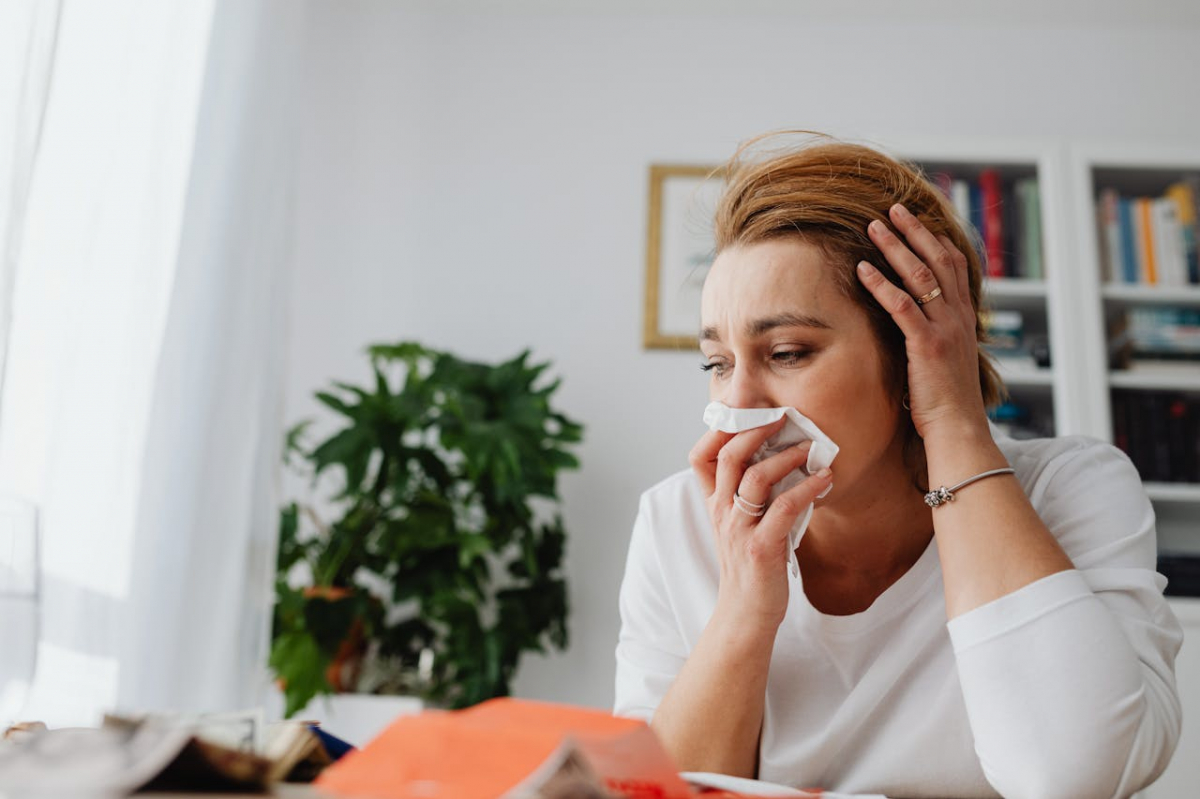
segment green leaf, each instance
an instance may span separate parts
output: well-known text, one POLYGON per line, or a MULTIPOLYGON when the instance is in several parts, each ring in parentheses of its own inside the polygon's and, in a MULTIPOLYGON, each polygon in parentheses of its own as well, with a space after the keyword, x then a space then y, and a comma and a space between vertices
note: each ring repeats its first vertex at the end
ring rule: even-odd
POLYGON ((358 427, 349 427, 337 433, 317 447, 311 454, 310 458, 318 475, 330 466, 339 465, 346 471, 347 493, 354 491, 362 484, 368 468, 370 456, 375 444, 368 432, 358 427))
POLYGON ((301 444, 301 440, 303 436, 312 423, 312 420, 304 420, 289 428, 286 432, 283 450, 284 463, 289 463, 292 456, 295 455, 304 456, 306 454, 301 444))
POLYGON ((331 694, 331 688, 325 678, 325 672, 330 659, 323 655, 312 636, 305 632, 288 632, 276 638, 271 649, 269 664, 274 674, 283 681, 283 689, 285 697, 285 717, 290 717, 305 707, 312 698, 319 694, 331 694))
POLYGON ((327 407, 352 420, 356 420, 358 416, 358 406, 351 406, 339 397, 328 392, 318 391, 314 395, 317 400, 327 407))

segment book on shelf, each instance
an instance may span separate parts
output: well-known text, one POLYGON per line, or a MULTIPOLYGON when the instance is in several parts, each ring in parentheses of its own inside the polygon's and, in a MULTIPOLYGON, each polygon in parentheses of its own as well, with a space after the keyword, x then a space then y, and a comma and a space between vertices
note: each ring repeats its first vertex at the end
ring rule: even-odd
POLYGON ((1148 390, 1114 390, 1112 396, 1113 440, 1130 458, 1144 481, 1171 483, 1200 483, 1200 397, 1179 392, 1148 390))
POLYGON ((991 309, 981 315, 986 334, 988 350, 998 357, 1027 355, 1024 345, 1024 316, 1020 311, 991 309))
POLYGON ((988 416, 993 425, 1007 436, 1016 439, 1028 439, 1054 436, 1054 422, 1049 416, 1026 404, 1010 397, 988 411, 988 416))
POLYGON ((985 261, 986 275, 991 278, 1019 278, 1037 280, 1044 279, 1040 193, 1037 177, 1006 178, 998 169, 986 168, 971 179, 943 171, 932 174, 930 180, 952 204, 960 220, 976 231, 985 261))
POLYGON ((1000 278, 1010 276, 1006 268, 1003 207, 1004 203, 1001 192, 999 174, 993 169, 984 169, 979 176, 979 183, 982 196, 983 224, 982 232, 987 258, 987 273, 989 277, 1000 278))
POLYGON ((1044 277, 1042 246, 1041 213, 1040 195, 1037 178, 1021 178, 1014 183, 1015 214, 1014 239, 1017 244, 1017 263, 1021 265, 1022 277, 1038 281, 1044 277))
POLYGON ((1179 245, 1182 250, 1182 258, 1185 265, 1186 283, 1200 284, 1200 221, 1197 214, 1197 203, 1200 192, 1200 177, 1191 181, 1183 181, 1173 184, 1167 188, 1166 197, 1174 202, 1178 210, 1178 220, 1180 227, 1180 240, 1179 245))
POLYGON ((1150 361, 1197 362, 1196 369, 1200 370, 1200 308, 1176 307, 1130 307, 1111 321, 1109 335, 1110 366, 1115 369, 1130 369, 1141 365, 1144 369, 1150 361))
POLYGON ((1123 196, 1114 187, 1101 188, 1096 201, 1096 214, 1104 276, 1109 282, 1168 287, 1178 287, 1200 284, 1200 223, 1197 219, 1197 197, 1200 193, 1200 175, 1190 175, 1170 185, 1161 197, 1123 196))

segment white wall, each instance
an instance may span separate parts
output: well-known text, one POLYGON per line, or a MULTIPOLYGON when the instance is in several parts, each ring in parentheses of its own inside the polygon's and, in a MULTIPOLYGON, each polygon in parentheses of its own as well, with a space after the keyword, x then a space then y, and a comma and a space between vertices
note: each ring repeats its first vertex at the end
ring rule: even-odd
POLYGON ((611 702, 617 590, 639 491, 685 465, 707 393, 695 353, 644 352, 640 344, 647 167, 653 161, 712 162, 730 155, 738 141, 773 128, 799 127, 876 140, 1000 136, 1193 141, 1200 135, 1200 108, 1193 96, 1200 13, 1188 2, 1158 3, 1149 13, 1112 2, 1052 6, 1027 0, 965 11, 948 2, 830 4, 767 2, 641 3, 509 3, 459 2, 419 3, 313 0, 300 167, 286 420, 315 413, 310 392, 330 379, 362 377, 361 350, 367 342, 413 338, 472 357, 497 360, 530 346, 565 378, 558 403, 587 425, 582 470, 564 479, 573 645, 563 657, 525 661, 517 688, 524 695, 604 706, 611 702))

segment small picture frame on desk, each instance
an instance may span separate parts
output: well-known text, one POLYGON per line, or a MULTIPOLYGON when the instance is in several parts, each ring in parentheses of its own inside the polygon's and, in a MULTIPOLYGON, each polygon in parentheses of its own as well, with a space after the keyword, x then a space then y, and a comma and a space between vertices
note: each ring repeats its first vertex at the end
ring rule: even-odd
POLYGON ((703 165, 655 164, 650 166, 646 261, 646 276, 643 345, 647 349, 695 350, 699 332, 701 290, 714 256, 713 215, 725 181, 721 169, 703 165))

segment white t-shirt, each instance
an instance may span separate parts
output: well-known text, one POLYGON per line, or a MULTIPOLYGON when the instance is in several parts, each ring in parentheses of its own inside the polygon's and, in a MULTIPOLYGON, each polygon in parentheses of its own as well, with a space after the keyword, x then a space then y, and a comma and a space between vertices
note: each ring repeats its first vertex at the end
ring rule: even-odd
MULTIPOLYGON (((947 622, 939 558, 933 541, 915 565, 863 612, 846 616, 826 616, 809 605, 799 577, 789 574, 791 599, 771 657, 760 750, 759 779, 788 784, 896 796, 1126 797, 1152 780, 1166 767, 1178 738, 1181 716, 1173 669, 1183 633, 1162 595, 1166 580, 1155 572, 1155 519, 1135 469, 1118 449, 1089 439, 1068 437, 1033 441, 997 440, 1033 505, 1077 568, 1050 576, 947 622)), ((699 638, 715 606, 719 575, 713 532, 699 484, 690 470, 668 478, 642 495, 620 596, 622 624, 617 650, 616 713, 649 719, 699 638)))

